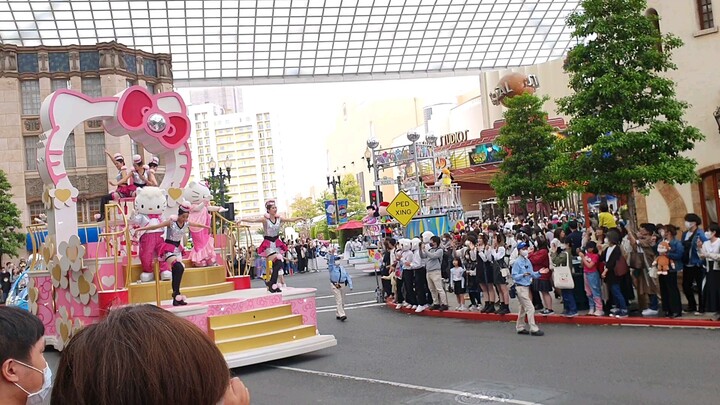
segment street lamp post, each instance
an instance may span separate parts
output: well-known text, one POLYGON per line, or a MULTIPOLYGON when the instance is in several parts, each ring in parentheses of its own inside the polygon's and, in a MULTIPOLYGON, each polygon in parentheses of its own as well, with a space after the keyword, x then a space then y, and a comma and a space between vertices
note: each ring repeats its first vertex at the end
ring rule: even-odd
POLYGON ((366 141, 367 148, 364 157, 367 163, 368 168, 369 172, 372 168, 374 175, 373 177, 375 190, 375 201, 371 202, 375 204, 375 207, 379 207, 380 201, 380 187, 378 182, 379 178, 379 172, 376 161, 374 150, 379 147, 379 142, 376 138, 372 137, 366 141))
POLYGON ((335 212, 336 226, 339 226, 339 210, 338 203, 337 188, 341 183, 341 178, 338 174, 337 176, 328 174, 326 177, 327 179, 327 183, 328 187, 332 187, 335 205, 335 212))
POLYGON ((225 208, 226 201, 225 200, 225 181, 231 181, 231 170, 232 162, 228 156, 223 163, 225 171, 224 173, 222 168, 217 168, 217 164, 214 159, 211 158, 209 165, 212 179, 218 180, 219 184, 220 199, 221 205, 225 208), (216 176, 216 169, 219 170, 216 176))

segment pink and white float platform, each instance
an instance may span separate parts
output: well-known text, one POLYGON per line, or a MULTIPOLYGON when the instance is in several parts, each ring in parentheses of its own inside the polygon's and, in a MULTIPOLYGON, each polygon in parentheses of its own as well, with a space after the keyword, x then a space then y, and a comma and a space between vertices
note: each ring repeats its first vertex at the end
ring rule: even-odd
MULTIPOLYGON (((119 201, 112 218, 103 223, 99 242, 81 244, 78 234, 76 207, 78 193, 64 167, 63 150, 69 134, 86 120, 102 119, 106 131, 113 136, 128 135, 148 152, 160 157, 166 169, 161 186, 168 193, 166 216, 177 211, 183 188, 189 180, 192 163, 188 142, 190 127, 184 102, 177 93, 150 94, 141 86, 132 86, 116 96, 94 99, 70 90, 59 90, 47 97, 42 104, 41 121, 44 131, 38 146, 38 170, 45 186, 43 197, 47 215, 47 237, 43 226, 29 227, 35 242, 34 271, 30 272, 28 302, 30 311, 41 319, 46 329, 46 342, 61 351, 77 330, 98 321, 114 307, 146 302, 157 304, 196 325, 211 336, 225 356, 230 367, 238 367, 311 352, 336 345, 335 336, 318 334, 316 318, 315 289, 286 288, 280 294, 272 294, 263 289, 253 289, 247 276, 232 275, 224 265, 194 268, 187 262, 181 288, 189 304, 183 307, 172 307, 169 294, 169 281, 138 283, 139 262, 134 251, 126 213, 131 212, 132 199, 119 201)), ((224 257, 225 235, 215 235, 217 260, 224 257)))

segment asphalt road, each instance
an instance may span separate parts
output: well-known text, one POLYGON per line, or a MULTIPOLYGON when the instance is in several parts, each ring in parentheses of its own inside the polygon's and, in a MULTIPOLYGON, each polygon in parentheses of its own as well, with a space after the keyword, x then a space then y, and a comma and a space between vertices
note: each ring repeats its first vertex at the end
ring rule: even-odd
MULTIPOLYGON (((321 334, 334 334, 338 341, 336 347, 289 359, 232 370, 249 387, 254 405, 354 404, 482 404, 505 403, 521 405, 534 404, 716 404, 718 392, 717 372, 720 361, 720 331, 634 327, 616 327, 544 325, 545 337, 517 336, 512 323, 486 323, 423 317, 400 313, 374 302, 375 278, 353 271, 354 291, 347 298, 347 322, 336 320, 326 271, 286 277, 289 286, 317 288, 318 326, 321 334)), ((57 360, 56 352, 47 355, 53 369, 57 360)), ((254 281, 252 285, 260 287, 262 282, 254 281)))

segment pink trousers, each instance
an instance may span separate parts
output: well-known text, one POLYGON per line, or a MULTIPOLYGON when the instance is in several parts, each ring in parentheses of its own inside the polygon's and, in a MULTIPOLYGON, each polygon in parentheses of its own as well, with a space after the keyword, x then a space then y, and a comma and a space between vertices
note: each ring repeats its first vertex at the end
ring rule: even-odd
MULTIPOLYGON (((153 233, 146 233, 140 237, 139 244, 139 256, 142 266, 143 273, 153 273, 153 263, 154 259, 159 257, 161 250, 165 244, 162 232, 155 232, 153 233)), ((160 271, 170 270, 168 264, 164 261, 160 261, 160 271)))

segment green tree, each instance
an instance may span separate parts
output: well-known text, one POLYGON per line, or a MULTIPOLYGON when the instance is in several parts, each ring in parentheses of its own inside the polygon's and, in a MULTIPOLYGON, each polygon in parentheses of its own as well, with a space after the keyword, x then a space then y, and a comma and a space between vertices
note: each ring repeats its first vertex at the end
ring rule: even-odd
POLYGON ((310 220, 315 217, 322 214, 320 207, 314 200, 312 197, 302 197, 299 195, 297 195, 290 204, 289 208, 291 217, 299 217, 304 218, 310 220))
MULTIPOLYGON (((366 204, 361 201, 361 190, 355 176, 348 174, 341 178, 341 184, 336 187, 338 199, 348 199, 348 219, 360 219, 366 215, 366 204)), ((321 213, 325 213, 324 205, 324 201, 329 200, 334 200, 334 194, 329 190, 325 190, 317 202, 317 206, 319 207, 321 213)))
POLYGON ((220 189, 221 191, 221 179, 217 176, 214 177, 210 176, 203 180, 206 181, 211 194, 216 205, 220 206, 224 206, 229 201, 227 193, 229 191, 226 183, 225 185, 224 192, 221 196, 220 189))
POLYGON ((533 202, 533 212, 535 213, 537 202, 541 200, 547 203, 563 199, 565 191, 557 186, 557 181, 552 170, 552 162, 556 159, 555 138, 553 127, 547 123, 548 114, 541 108, 548 97, 542 98, 529 94, 523 94, 507 100, 508 109, 504 114, 506 123, 501 129, 496 143, 503 148, 499 155, 503 160, 499 171, 492 180, 491 184, 497 195, 499 204, 506 207, 509 197, 519 198, 524 211, 528 202, 533 202))
POLYGON ((17 251, 23 247, 25 239, 24 234, 17 232, 22 230, 22 224, 20 220, 20 211, 14 202, 12 202, 11 186, 4 171, 0 170, 0 259, 5 254, 12 257, 17 256, 17 251))
POLYGON ((558 169, 567 176, 568 183, 591 193, 627 195, 630 222, 636 223, 635 191, 647 194, 659 180, 671 184, 697 181, 696 162, 680 154, 694 148, 694 142, 704 139, 699 130, 684 123, 683 117, 687 104, 676 99, 675 83, 664 75, 667 71, 677 69, 671 58, 671 52, 682 45, 681 40, 672 34, 663 35, 657 30, 655 17, 645 15, 647 0, 583 0, 581 10, 570 15, 568 22, 578 43, 569 53, 565 65, 574 94, 558 100, 559 110, 570 116, 569 137, 564 143, 566 153, 558 161, 558 169))

